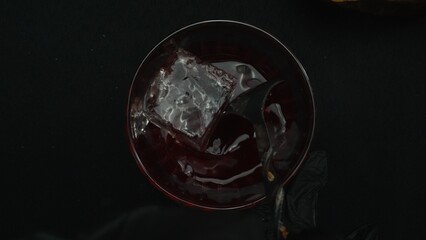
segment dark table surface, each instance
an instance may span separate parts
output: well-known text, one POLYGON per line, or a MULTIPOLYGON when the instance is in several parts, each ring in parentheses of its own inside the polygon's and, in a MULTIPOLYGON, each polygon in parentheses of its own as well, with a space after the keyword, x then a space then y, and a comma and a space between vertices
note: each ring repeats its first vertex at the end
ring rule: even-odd
POLYGON ((152 187, 140 173, 129 151, 125 128, 125 111, 128 90, 137 67, 152 47, 170 33, 188 24, 207 19, 229 19, 246 22, 266 30, 284 42, 302 63, 310 77, 315 96, 317 109, 317 126, 312 148, 327 151, 329 158, 329 182, 320 195, 319 227, 345 234, 363 223, 377 223, 385 239, 407 239, 424 234, 426 192, 425 169, 426 65, 426 16, 394 17, 373 16, 322 5, 315 1, 35 1, 0 1, 0 95, 1 211, 3 239, 41 231, 67 236, 90 231, 133 209, 152 204, 174 205, 152 187))

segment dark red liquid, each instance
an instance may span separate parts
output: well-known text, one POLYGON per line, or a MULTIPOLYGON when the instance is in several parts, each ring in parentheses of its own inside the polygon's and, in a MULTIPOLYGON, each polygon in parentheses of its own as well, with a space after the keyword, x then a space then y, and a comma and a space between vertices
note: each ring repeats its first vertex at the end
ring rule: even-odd
MULTIPOLYGON (((252 123, 242 117, 222 112, 216 124, 212 126, 204 148, 199 150, 186 143, 184 135, 179 134, 172 136, 169 131, 150 123, 145 127, 145 132, 137 138, 134 144, 136 150, 143 160, 144 171, 150 176, 153 182, 171 197, 190 204, 213 208, 220 206, 228 208, 241 205, 250 205, 264 198, 264 189, 262 173, 262 167, 257 149, 256 139, 252 123)), ((277 103, 281 105, 287 122, 287 127, 292 139, 300 139, 300 133, 295 122, 294 110, 291 106, 293 101, 287 84, 283 82, 271 91, 265 104, 277 103)), ((284 159, 278 159, 274 161, 275 167, 281 175, 287 176, 294 165, 292 158, 294 151, 293 141, 289 139, 289 144, 283 146, 288 148, 288 156, 284 159)), ((266 120, 269 120, 266 113, 266 120)))
MULTIPOLYGON (((229 209, 251 206, 264 198, 263 180, 253 127, 249 121, 233 115, 221 115, 211 132, 204 149, 198 150, 179 140, 181 136, 173 137, 164 130, 149 122, 144 133, 134 137, 131 121, 128 125, 132 151, 141 169, 153 184, 171 198, 192 206, 196 206, 206 209, 229 209)), ((271 161, 285 183, 293 176, 306 154, 313 133, 314 113, 311 91, 304 71, 291 54, 273 38, 256 29, 235 23, 217 23, 213 22, 185 29, 168 38, 153 51, 144 61, 135 77, 129 97, 129 113, 132 104, 142 98, 153 77, 167 61, 167 54, 172 44, 189 51, 204 61, 212 63, 217 62, 235 61, 252 65, 266 80, 277 81, 284 81, 272 90, 265 105, 276 103, 280 105, 286 120, 287 142, 283 147, 285 154, 280 155, 281 159, 271 161)))
POLYGON ((151 176, 155 176, 155 181, 163 183, 162 187, 170 194, 176 197, 181 196, 201 205, 214 206, 219 204, 232 206, 240 204, 244 200, 248 204, 264 197, 260 164, 255 141, 253 128, 248 120, 228 114, 220 119, 209 140, 208 145, 212 150, 215 145, 216 154, 198 151, 183 143, 167 134, 161 133, 161 129, 151 124, 146 128, 146 134, 137 141, 137 149, 144 153, 144 165, 151 176), (239 139, 244 141, 235 144, 239 139), (232 150, 229 146, 235 146, 232 150))

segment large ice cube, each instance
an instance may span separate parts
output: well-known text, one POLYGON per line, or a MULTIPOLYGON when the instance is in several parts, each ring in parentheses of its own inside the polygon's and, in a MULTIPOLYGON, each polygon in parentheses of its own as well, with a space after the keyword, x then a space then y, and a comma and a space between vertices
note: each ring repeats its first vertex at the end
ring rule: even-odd
POLYGON ((201 137, 213 120, 215 116, 229 100, 236 81, 235 77, 216 67, 210 64, 203 63, 196 57, 185 50, 179 49, 171 60, 171 66, 164 66, 155 77, 145 98, 145 107, 149 120, 156 124, 170 126, 174 129, 183 133, 190 137, 201 137))

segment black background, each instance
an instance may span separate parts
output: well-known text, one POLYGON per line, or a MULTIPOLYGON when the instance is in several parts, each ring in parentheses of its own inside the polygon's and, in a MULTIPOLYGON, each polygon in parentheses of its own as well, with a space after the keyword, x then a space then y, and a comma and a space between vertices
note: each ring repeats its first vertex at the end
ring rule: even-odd
POLYGON ((312 149, 327 150, 329 157, 329 183, 320 196, 319 227, 346 234, 363 223, 378 223, 384 239, 407 239, 424 234, 425 218, 425 141, 426 19, 425 15, 405 17, 386 17, 369 15, 326 6, 313 1, 84 1, 0 1, 0 98, 1 208, 0 216, 4 223, 0 227, 6 239, 40 231, 69 236, 90 231, 133 209, 150 204, 174 205, 152 187, 139 172, 129 151, 125 128, 125 113, 128 90, 137 67, 152 47, 170 33, 188 24, 207 19, 229 19, 241 21, 260 27, 283 41, 302 63, 311 79, 317 105, 317 126, 312 149))

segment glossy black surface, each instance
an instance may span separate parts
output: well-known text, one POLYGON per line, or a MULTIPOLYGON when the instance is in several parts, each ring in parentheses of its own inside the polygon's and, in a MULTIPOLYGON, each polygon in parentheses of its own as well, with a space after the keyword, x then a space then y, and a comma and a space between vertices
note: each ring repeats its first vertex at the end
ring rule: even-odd
MULTIPOLYGON (((179 207, 150 185, 137 168, 129 149, 126 128, 126 109, 129 86, 140 63, 153 46, 170 33, 189 24, 208 19, 232 19, 253 24, 269 32, 284 42, 299 59, 309 74, 315 95, 317 119, 312 150, 325 150, 328 154, 329 177, 326 186, 320 193, 318 220, 319 226, 345 235, 364 223, 379 223, 381 235, 387 240, 422 239, 426 221, 423 209, 425 201, 425 126, 426 110, 423 106, 426 96, 425 78, 426 74, 426 19, 424 15, 413 17, 380 17, 323 5, 318 0, 304 1, 280 0, 262 1, 256 0, 234 1, 148 1, 9 1, 0 1, 0 135, 1 221, 1 239, 14 239, 33 232, 51 232, 73 239, 140 207, 152 205, 179 207)), ((195 210, 190 215, 174 221, 182 222, 196 216, 201 211, 195 210)), ((222 236, 239 236, 230 226, 222 236)), ((254 223, 240 222, 242 229, 257 227, 254 223)), ((178 230, 169 224, 167 234, 178 230)), ((153 213, 159 223, 163 222, 163 217, 153 213)), ((199 221, 206 229, 211 225, 199 221)))

